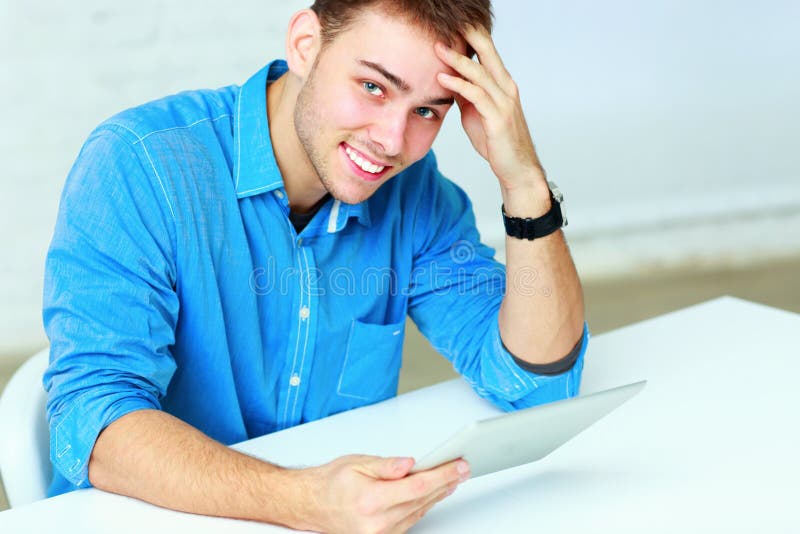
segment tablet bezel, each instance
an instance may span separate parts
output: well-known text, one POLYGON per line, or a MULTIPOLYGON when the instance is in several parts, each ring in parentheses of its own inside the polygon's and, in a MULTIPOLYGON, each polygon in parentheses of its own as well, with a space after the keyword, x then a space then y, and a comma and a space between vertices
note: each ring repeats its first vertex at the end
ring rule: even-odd
POLYGON ((469 423, 444 442, 416 462, 410 473, 424 471, 459 458, 464 458, 470 465, 472 478, 497 471, 536 461, 544 457, 617 408, 642 390, 648 381, 644 380, 591 394, 558 401, 469 423))

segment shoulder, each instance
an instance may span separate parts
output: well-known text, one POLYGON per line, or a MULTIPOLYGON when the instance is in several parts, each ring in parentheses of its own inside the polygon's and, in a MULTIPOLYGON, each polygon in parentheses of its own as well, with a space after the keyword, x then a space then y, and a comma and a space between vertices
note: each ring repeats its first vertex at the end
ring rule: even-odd
POLYGON ((384 194, 390 198, 394 197, 405 208, 412 208, 417 215, 425 215, 438 211, 440 215, 446 212, 459 211, 466 209, 471 209, 471 203, 462 188, 442 174, 439 168, 435 153, 431 150, 423 158, 412 165, 387 183, 384 194))
POLYGON ((154 135, 171 133, 178 136, 210 126, 215 127, 233 124, 233 108, 238 86, 229 86, 215 90, 198 90, 186 91, 172 95, 125 110, 109 118, 99 125, 96 131, 112 130, 133 145, 137 144, 154 135))
POLYGON ((178 209, 176 197, 187 196, 191 198, 193 189, 217 190, 230 184, 229 170, 233 144, 233 111, 238 89, 236 85, 216 90, 199 90, 182 92, 129 109, 115 115, 103 122, 94 130, 85 144, 78 159, 84 166, 97 170, 113 163, 119 170, 117 179, 127 182, 151 181, 165 199, 174 217, 178 209))
POLYGON ((411 202, 416 203, 436 202, 443 194, 446 198, 466 196, 460 187, 441 173, 434 150, 430 150, 423 158, 416 162, 385 184, 382 190, 386 195, 399 197, 403 199, 405 203, 411 202))

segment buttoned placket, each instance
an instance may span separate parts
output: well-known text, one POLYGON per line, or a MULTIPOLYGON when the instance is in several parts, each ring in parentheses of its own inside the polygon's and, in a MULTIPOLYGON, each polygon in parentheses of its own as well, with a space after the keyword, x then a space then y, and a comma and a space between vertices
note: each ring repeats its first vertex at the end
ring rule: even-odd
POLYGON ((287 334, 289 343, 286 356, 287 365, 281 378, 279 392, 276 430, 280 430, 302 423, 304 404, 309 392, 310 375, 316 350, 316 336, 319 317, 318 305, 319 301, 317 282, 318 270, 315 257, 313 243, 321 239, 328 239, 345 227, 351 215, 351 208, 337 200, 323 207, 315 218, 298 234, 289 220, 290 205, 284 187, 273 190, 272 197, 280 209, 285 221, 285 227, 292 237, 294 265, 299 280, 294 287, 298 294, 291 312, 293 321, 287 334))
MULTIPOLYGON (((316 279, 313 275, 316 271, 316 264, 313 250, 302 235, 297 234, 289 223, 286 228, 292 234, 294 245, 294 254, 297 277, 297 304, 294 312, 293 329, 295 333, 292 346, 289 347, 290 354, 289 359, 290 364, 283 379, 282 389, 285 393, 280 399, 278 429, 293 427, 302 422, 303 405, 308 392, 309 375, 315 350, 317 315, 316 279)), ((289 208, 285 193, 281 188, 274 191, 275 198, 284 210, 287 217, 289 208)))

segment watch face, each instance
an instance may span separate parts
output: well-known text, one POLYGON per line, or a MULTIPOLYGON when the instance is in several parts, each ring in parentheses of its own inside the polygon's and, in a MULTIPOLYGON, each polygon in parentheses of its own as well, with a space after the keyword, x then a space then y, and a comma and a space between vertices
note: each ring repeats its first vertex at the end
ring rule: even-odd
POLYGON ((566 212, 564 204, 564 196, 560 189, 555 182, 548 181, 548 185, 550 189, 552 197, 559 205, 560 212, 562 220, 562 227, 568 225, 568 221, 566 212))
POLYGON ((562 203, 564 199, 563 194, 560 189, 555 182, 548 181, 548 186, 550 190, 553 197, 560 203, 562 203))

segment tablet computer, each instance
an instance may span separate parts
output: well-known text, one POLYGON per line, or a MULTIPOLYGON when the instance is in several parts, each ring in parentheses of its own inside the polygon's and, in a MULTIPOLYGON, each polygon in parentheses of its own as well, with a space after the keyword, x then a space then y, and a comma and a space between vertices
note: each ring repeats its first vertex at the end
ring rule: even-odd
POLYGON ((410 473, 423 471, 462 457, 470 464, 472 477, 478 476, 539 460, 640 392, 644 388, 646 380, 586 395, 525 409, 470 423, 417 462, 410 473))

